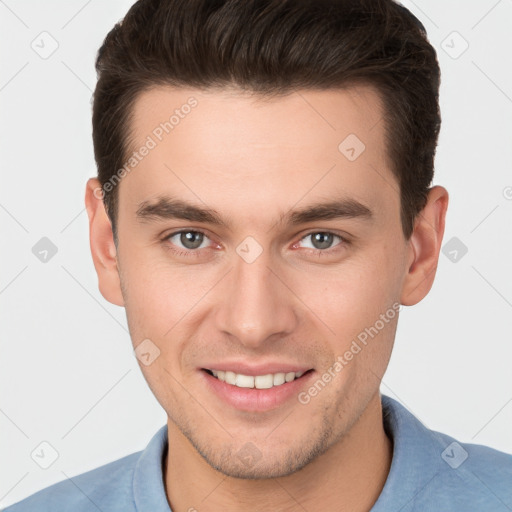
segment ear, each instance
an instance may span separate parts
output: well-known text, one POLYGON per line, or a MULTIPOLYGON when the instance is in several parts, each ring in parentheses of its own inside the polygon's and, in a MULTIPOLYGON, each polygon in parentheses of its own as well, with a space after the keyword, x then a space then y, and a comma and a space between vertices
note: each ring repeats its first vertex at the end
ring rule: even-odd
POLYGON ((435 186, 430 189, 425 207, 417 216, 413 232, 409 241, 408 271, 405 277, 402 289, 401 301, 403 305, 410 306, 420 302, 428 293, 432 287, 437 267, 445 225, 445 220, 449 197, 446 189, 440 186, 435 186))
POLYGON ((100 292, 107 301, 119 306, 124 306, 124 302, 121 290, 121 286, 117 262, 117 251, 114 241, 111 223, 106 212, 103 200, 103 192, 99 180, 95 178, 88 179, 86 187, 85 203, 89 219, 89 233, 91 253, 98 278, 100 292))

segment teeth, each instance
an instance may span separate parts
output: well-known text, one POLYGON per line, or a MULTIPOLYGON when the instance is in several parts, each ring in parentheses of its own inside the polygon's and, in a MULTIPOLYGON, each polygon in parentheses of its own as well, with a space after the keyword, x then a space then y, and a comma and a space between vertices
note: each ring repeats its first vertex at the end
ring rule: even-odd
MULTIPOLYGON (((236 375, 234 372, 230 371, 226 371, 225 374, 225 382, 227 382, 229 384, 235 385, 236 379, 236 375)), ((218 375, 217 376, 219 379, 218 375)))
POLYGON ((237 374, 231 371, 214 370, 210 370, 217 379, 238 387, 248 388, 267 389, 272 387, 281 385, 286 382, 290 382, 302 376, 304 372, 294 372, 270 374, 255 376, 249 376, 241 374, 237 374))
POLYGON ((285 381, 285 374, 283 373, 278 373, 274 375, 273 380, 273 385, 280 385, 284 383, 285 381))
POLYGON ((258 389, 268 389, 274 386, 274 375, 270 374, 265 375, 261 376, 256 376, 254 379, 254 387, 258 389))
POLYGON ((255 379, 253 376, 247 376, 240 374, 236 374, 236 378, 235 385, 239 387, 253 388, 254 387, 255 379))

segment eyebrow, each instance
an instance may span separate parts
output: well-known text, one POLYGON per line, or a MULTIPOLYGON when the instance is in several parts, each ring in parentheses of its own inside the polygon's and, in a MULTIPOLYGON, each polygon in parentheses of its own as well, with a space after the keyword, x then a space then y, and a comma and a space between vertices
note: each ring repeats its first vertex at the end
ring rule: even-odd
MULTIPOLYGON (((139 206, 136 212, 136 217, 142 222, 154 220, 163 220, 178 219, 193 222, 205 223, 230 229, 232 225, 230 221, 226 220, 214 209, 200 207, 182 200, 166 196, 158 198, 156 202, 143 201, 139 206)), ((373 212, 369 207, 354 199, 340 199, 311 205, 282 214, 276 224, 283 225, 287 224, 293 226, 315 221, 342 219, 360 219, 369 220, 373 219, 373 212)))

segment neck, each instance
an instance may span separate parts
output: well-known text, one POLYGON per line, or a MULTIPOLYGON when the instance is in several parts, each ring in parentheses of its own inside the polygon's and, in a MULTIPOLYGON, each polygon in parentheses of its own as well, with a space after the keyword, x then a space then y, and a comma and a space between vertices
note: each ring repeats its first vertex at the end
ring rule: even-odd
POLYGON ((172 422, 168 420, 168 439, 172 457, 166 457, 164 464, 164 479, 168 501, 173 512, 179 512, 197 509, 202 512, 219 511, 234 512, 242 509, 248 512, 267 510, 289 511, 303 509, 310 511, 325 510, 368 512, 376 501, 384 486, 390 468, 392 456, 392 443, 384 431, 380 394, 376 393, 363 413, 347 434, 309 464, 293 474, 279 478, 254 480, 229 477, 209 466, 172 422))

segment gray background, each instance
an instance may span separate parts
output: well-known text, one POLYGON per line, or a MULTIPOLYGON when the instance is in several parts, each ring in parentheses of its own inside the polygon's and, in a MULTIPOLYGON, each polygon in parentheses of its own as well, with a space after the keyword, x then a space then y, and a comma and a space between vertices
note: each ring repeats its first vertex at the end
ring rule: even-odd
MULTIPOLYGON (((1 388, 0 507, 10 504, 46 486, 144 448, 155 431, 166 422, 166 416, 145 383, 132 351, 123 309, 107 303, 100 295, 89 249, 87 218, 83 201, 86 178, 95 175, 91 134, 91 95, 95 85, 94 58, 106 34, 127 11, 133 0, 0 1, 0 144, 2 183, 0 190, 0 216, 2 239, 0 270, 1 388), (56 254, 40 252, 48 249, 46 236, 57 249, 56 254), (48 442, 59 455, 52 464, 52 449, 41 442, 48 442)), ((461 441, 485 444, 512 453, 512 268, 512 78, 510 54, 512 47, 512 0, 419 0, 403 2, 425 24, 442 66, 441 104, 443 123, 437 157, 435 183, 448 187, 450 202, 444 244, 433 290, 420 304, 402 310, 393 357, 380 389, 406 405, 427 427, 448 433, 461 441)))

